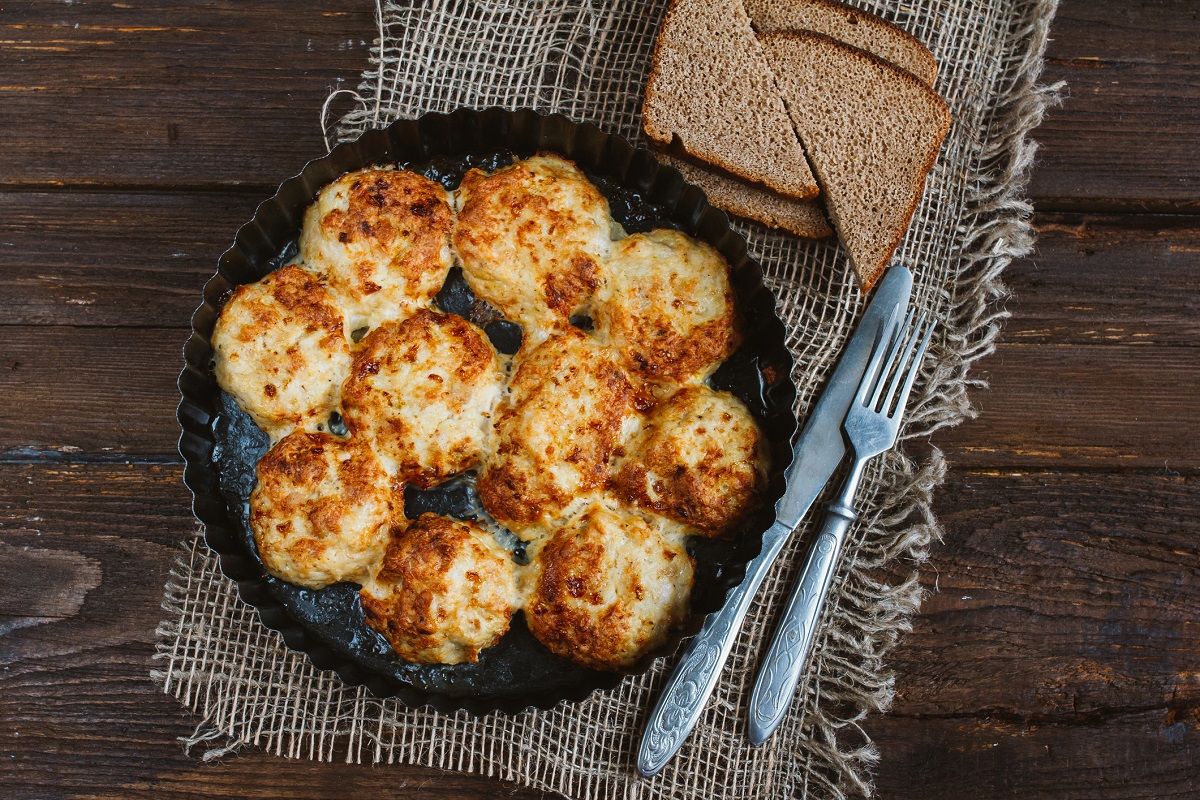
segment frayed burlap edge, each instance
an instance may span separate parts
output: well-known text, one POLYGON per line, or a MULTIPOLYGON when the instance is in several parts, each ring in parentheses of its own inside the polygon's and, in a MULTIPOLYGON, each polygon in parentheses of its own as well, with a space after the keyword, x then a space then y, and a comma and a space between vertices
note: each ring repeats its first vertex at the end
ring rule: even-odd
MULTIPOLYGON (((872 792, 868 774, 879 755, 859 724, 869 712, 887 710, 894 694, 894 677, 882 660, 910 626, 923 594, 914 567, 925 560, 931 543, 942 535, 931 506, 934 489, 943 481, 946 467, 941 453, 935 450, 922 464, 914 463, 897 450, 874 469, 877 495, 869 501, 877 511, 861 525, 856 559, 845 567, 838 587, 837 623, 825 626, 830 651, 854 657, 833 659, 822 668, 839 671, 837 680, 810 681, 825 691, 825 696, 805 701, 812 737, 804 742, 804 775, 794 792, 841 798, 847 791, 872 792), (900 581, 889 584, 899 565, 910 565, 900 581)), ((905 438, 920 437, 973 416, 967 390, 985 385, 969 374, 974 363, 992 352, 1005 317, 1002 271, 1014 259, 1028 254, 1032 247, 1031 209, 1022 197, 1037 146, 1026 137, 1063 88, 1037 86, 1049 28, 1058 0, 1034 2, 1024 28, 1013 33, 1013 52, 1024 55, 1008 86, 1000 93, 982 138, 987 147, 965 201, 969 224, 961 268, 949 307, 946 347, 920 385, 931 388, 915 400, 905 438)), ((484 759, 454 762, 433 749, 408 748, 398 756, 381 744, 382 734, 352 733, 345 745, 347 761, 393 760, 474 771, 549 790, 587 797, 615 796, 621 787, 589 779, 582 791, 575 776, 538 761, 539 753, 524 753, 499 767, 484 759)), ((168 615, 158 631, 160 668, 153 678, 195 710, 211 708, 197 686, 175 679, 169 643, 187 634, 180 626, 188 613, 189 581, 197 580, 196 562, 202 546, 192 540, 169 580, 163 606, 168 615)), ((203 748, 205 761, 220 757, 259 740, 241 720, 205 717, 184 745, 203 748)), ((332 759, 338 735, 321 730, 304 737, 266 736, 267 748, 284 756, 332 759)), ((642 796, 626 784, 624 796, 642 796)))

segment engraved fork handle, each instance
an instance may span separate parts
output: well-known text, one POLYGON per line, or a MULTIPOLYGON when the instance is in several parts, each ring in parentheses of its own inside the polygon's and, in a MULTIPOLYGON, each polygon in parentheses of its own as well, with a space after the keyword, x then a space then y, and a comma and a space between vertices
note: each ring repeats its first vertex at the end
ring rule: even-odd
POLYGON ((709 616, 671 674, 647 723, 638 755, 638 770, 645 777, 658 773, 677 751, 696 724, 715 685, 751 603, 760 584, 791 533, 793 527, 777 522, 764 534, 762 552, 747 564, 745 579, 732 592, 721 610, 709 616))
POLYGON ((853 509, 854 497, 868 459, 856 459, 838 497, 827 506, 827 515, 805 561, 800 579, 794 588, 759 673, 751 696, 749 712, 749 737, 755 745, 760 745, 772 735, 788 712, 800 677, 809 660, 816 629, 846 536, 857 516, 853 509))

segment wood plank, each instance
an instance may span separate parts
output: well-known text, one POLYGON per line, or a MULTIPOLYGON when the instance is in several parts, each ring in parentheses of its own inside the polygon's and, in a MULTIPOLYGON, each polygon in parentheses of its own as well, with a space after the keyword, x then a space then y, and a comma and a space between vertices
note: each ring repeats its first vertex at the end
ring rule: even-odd
MULTIPOLYGON (((899 673, 896 713, 865 723, 884 755, 879 780, 883 796, 967 798, 1005 797, 1007 790, 1065 788, 1060 797, 1171 797, 1194 768, 1200 689, 1193 658, 1200 641, 1199 549, 1193 536, 1200 514, 1197 479, 1178 476, 953 472, 937 506, 948 532, 924 578, 941 589, 927 600, 912 632, 889 660, 899 673)), ((506 797, 511 788, 494 782, 411 768, 369 768, 285 760, 254 751, 211 767, 183 755, 175 738, 189 734, 194 721, 147 679, 165 572, 192 526, 178 466, 75 465, 3 464, 0 468, 0 549, 7 567, 0 578, 0 623, 10 622, 26 596, 26 584, 46 581, 53 595, 81 599, 0 634, 0 749, 0 781, 15 796, 184 797, 326 796, 344 782, 370 790, 435 784, 445 797, 506 797), (92 563, 95 576, 80 585, 51 563, 92 563)))
POLYGON ((192 313, 201 302, 203 285, 215 270, 220 255, 230 246, 239 227, 250 220, 256 207, 269 193, 158 193, 61 192, 55 193, 0 193, 0 297, 0 325, 85 325, 187 327, 192 313))
POLYGON ((171 457, 175 461, 179 432, 174 413, 180 398, 175 385, 183 365, 181 350, 189 332, 178 328, 122 328, 104 329, 0 326, 0 397, 5 398, 7 412, 0 421, 0 459, 30 457, 39 454, 171 457))
MULTIPOLYGON (((1200 467, 1200 456, 1192 444, 1200 435, 1200 367, 1192 348, 1151 345, 1094 346, 1001 344, 997 353, 984 362, 977 375, 992 380, 992 389, 973 395, 983 418, 963 427, 939 432, 933 439, 958 465, 1069 469, 1074 468, 1195 470, 1200 467)), ((42 452, 173 459, 179 431, 173 415, 179 399, 175 386, 186 332, 175 328, 88 328, 0 326, 0 395, 6 398, 10 412, 0 418, 0 458, 27 458, 42 452)))
MULTIPOLYGON (((240 185, 269 189, 323 150, 316 122, 319 109, 330 88, 356 86, 376 30, 369 5, 346 0, 305 9, 277 0, 236 7, 193 0, 187 3, 31 3, 12 6, 0 20, 0 37, 10 43, 0 52, 6 113, 0 120, 0 134, 12 145, 0 152, 0 183, 10 186, 91 185, 201 186, 240 185)), ((1069 80, 1072 96, 1035 134, 1044 146, 1030 191, 1041 208, 1199 208, 1200 169, 1190 151, 1200 120, 1200 69, 1193 46, 1200 24, 1187 0, 1145 5, 1103 0, 1092 3, 1065 3, 1054 24, 1045 80, 1069 80)))
POLYGON ((895 714, 920 717, 961 715, 966 708, 998 718, 1032 723, 1044 718, 1079 725, 1094 725, 1114 711, 1200 706, 1200 674, 1194 661, 1200 639, 1200 548, 1193 531, 1200 527, 1200 477, 1156 474, 986 472, 955 470, 936 496, 935 511, 945 530, 944 542, 934 547, 921 579, 929 592, 912 632, 889 660, 899 674, 895 714))
POLYGON ((1064 726, 1042 723, 1018 723, 994 719, 940 719, 910 720, 893 717, 871 717, 863 727, 875 739, 881 755, 875 782, 880 798, 968 798, 972 800, 1010 800, 1023 797, 1062 800, 1159 800, 1195 798, 1197 773, 1195 753, 1200 744, 1200 720, 1192 712, 1177 714, 1157 710, 1118 716, 1093 726, 1064 726))
POLYGON ((1001 344, 995 354, 982 363, 975 375, 989 381, 990 388, 971 395, 981 419, 933 435, 932 443, 945 449, 952 463, 960 467, 1004 466, 1055 469, 1132 469, 1195 470, 1200 464, 1192 444, 1200 435, 1200 365, 1192 348, 1143 345, 1088 346, 1001 344))
POLYGON ((308 6, 277 0, 262 0, 252 5, 198 0, 176 3, 130 1, 125 3, 8 3, 0 20, 0 70, 5 113, 0 118, 0 183, 9 186, 83 185, 206 186, 218 183, 270 187, 298 171, 307 160, 325 153, 318 120, 321 107, 332 88, 354 88, 368 64, 368 49, 376 33, 372 4, 343 0, 308 6))
POLYGON ((1153 3, 1127 3, 1114 0, 1063 2, 1053 23, 1043 81, 1049 83, 1066 79, 1070 88, 1064 107, 1051 112, 1033 137, 1042 144, 1029 191, 1039 209, 1103 210, 1200 210, 1200 166, 1195 157, 1194 141, 1200 128, 1200 53, 1194 45, 1200 34, 1200 17, 1190 0, 1165 0, 1153 3))
POLYGON ((1012 295, 1007 305, 1012 314, 1000 338, 1005 342, 1039 344, 1155 344, 1193 346, 1200 344, 1200 299, 1194 289, 1200 284, 1200 225, 1194 217, 1179 215, 1118 215, 1038 214, 1033 218, 1037 231, 1036 252, 1028 259, 1015 261, 1002 276, 1012 295))
MULTIPOLYGON (((267 193, 58 193, 0 193, 0 297, 0 325, 186 326, 218 258, 267 193)), ((1200 221, 1186 215, 1117 215, 1039 214, 1033 218, 1038 232, 1037 250, 1031 259, 1015 262, 1003 276, 1014 298, 1008 304, 1014 315, 1001 338, 1008 342, 1089 344, 1110 343, 1200 344, 1200 302, 1193 290, 1200 279, 1200 221)))

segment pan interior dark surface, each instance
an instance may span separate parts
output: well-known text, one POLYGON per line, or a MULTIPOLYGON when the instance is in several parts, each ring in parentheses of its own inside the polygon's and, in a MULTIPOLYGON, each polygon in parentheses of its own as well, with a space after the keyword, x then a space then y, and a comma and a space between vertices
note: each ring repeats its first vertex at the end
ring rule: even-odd
MULTIPOLYGON (((257 607, 265 624, 281 632, 289 646, 307 653, 319 667, 335 669, 348 683, 365 683, 378 695, 398 695, 407 703, 480 712, 551 706, 563 700, 581 700, 596 689, 614 686, 623 674, 643 671, 654 657, 676 648, 683 636, 697 631, 704 615, 720 608, 728 591, 743 577, 745 563, 761 549, 761 534, 774 520, 773 504, 781 495, 795 426, 790 356, 771 293, 762 286, 760 267, 746 256, 744 240, 730 229, 725 215, 708 206, 702 193, 644 151, 593 127, 569 122, 564 117, 494 110, 428 116, 369 133, 309 165, 261 206, 224 257, 193 320, 194 333, 185 350, 188 365, 179 381, 184 397, 179 413, 184 432, 180 447, 188 466, 184 479, 195 494, 195 513, 206 525, 208 544, 222 556, 222 569, 238 583, 243 599, 257 607), (688 545, 697 562, 691 617, 663 651, 649 655, 625 673, 600 673, 553 655, 532 637, 518 612, 509 633, 474 664, 450 666, 411 665, 397 658, 383 639, 364 622, 355 584, 338 584, 316 592, 265 575, 248 527, 248 499, 255 482, 255 464, 268 447, 267 436, 215 385, 208 342, 217 313, 233 286, 259 279, 294 256, 302 214, 322 186, 348 171, 372 164, 392 164, 420 172, 453 190, 471 166, 490 170, 541 151, 553 151, 575 160, 608 199, 614 217, 630 233, 671 226, 712 244, 729 260, 739 307, 745 322, 745 344, 710 378, 710 385, 736 394, 759 420, 773 453, 767 503, 731 542, 693 538, 688 545)), ((520 345, 521 329, 476 299, 456 267, 435 301, 443 311, 459 314, 482 326, 500 352, 513 353, 520 345)), ((470 474, 426 491, 406 489, 405 510, 410 518, 426 511, 463 518, 481 515, 470 474)), ((591 322, 585 318, 573 321, 586 330, 591 322)))

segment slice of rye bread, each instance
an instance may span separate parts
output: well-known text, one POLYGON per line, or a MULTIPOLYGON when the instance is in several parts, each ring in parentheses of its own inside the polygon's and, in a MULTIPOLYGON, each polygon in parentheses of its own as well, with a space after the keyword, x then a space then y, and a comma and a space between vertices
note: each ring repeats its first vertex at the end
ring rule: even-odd
POLYGON ((932 54, 922 43, 902 28, 878 17, 835 0, 743 0, 744 7, 755 30, 760 34, 784 30, 801 29, 823 34, 841 42, 868 52, 909 72, 929 86, 933 85, 937 72, 937 64, 932 54))
POLYGON ((818 33, 789 31, 763 34, 760 38, 794 123, 819 182, 827 210, 866 293, 882 273, 908 227, 952 118, 942 97, 911 74, 871 54, 818 33))
POLYGON ((744 179, 761 184, 785 196, 805 200, 817 195, 817 185, 791 124, 774 79, 740 0, 673 0, 657 37, 643 109, 643 125, 649 139, 667 146, 677 137, 685 152, 744 179))
POLYGON ((782 229, 801 237, 815 239, 829 238, 833 234, 818 200, 801 201, 783 197, 773 191, 722 172, 706 164, 701 164, 688 158, 659 151, 657 155, 661 161, 679 170, 686 181, 704 190, 711 204, 734 215, 756 221, 771 227, 782 229))

